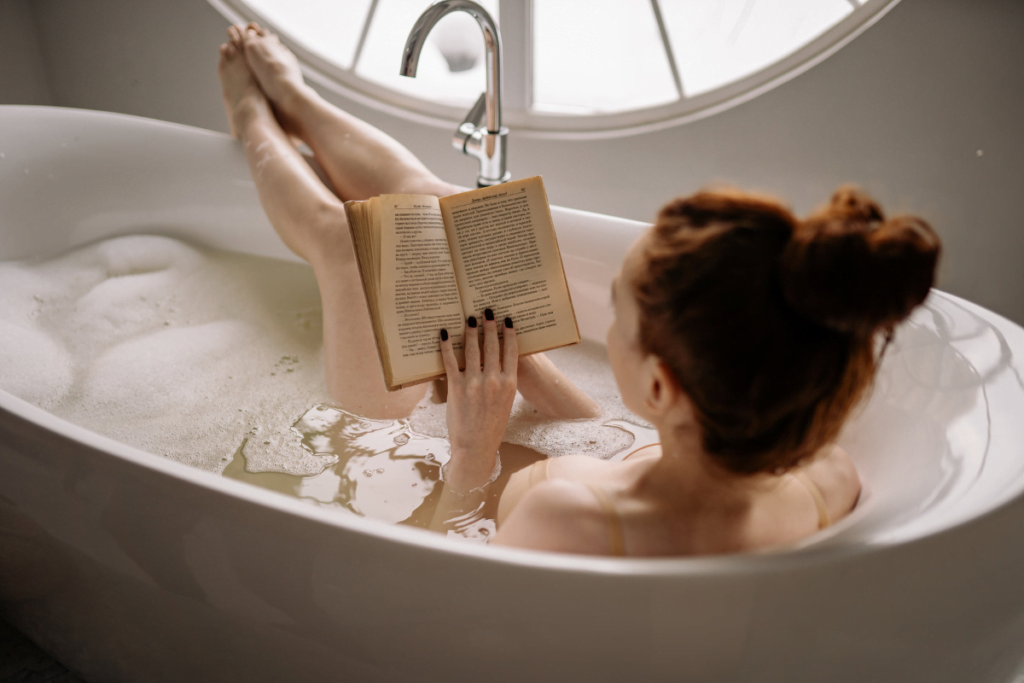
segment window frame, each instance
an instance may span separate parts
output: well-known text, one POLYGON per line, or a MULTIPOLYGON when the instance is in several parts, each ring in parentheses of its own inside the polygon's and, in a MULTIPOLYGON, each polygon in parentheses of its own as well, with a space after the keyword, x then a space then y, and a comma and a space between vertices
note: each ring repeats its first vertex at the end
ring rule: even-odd
MULTIPOLYGON (((529 28, 532 24, 532 0, 506 1, 500 3, 499 23, 505 50, 503 66, 503 123, 518 136, 576 140, 614 138, 655 131, 708 117, 737 106, 775 88, 810 69, 839 50, 887 14, 900 0, 848 0, 854 11, 832 27, 789 55, 741 79, 692 97, 681 97, 673 102, 653 107, 606 114, 566 115, 532 112, 529 108, 532 92, 532 47, 529 28), (507 45, 523 44, 523 53, 509 56, 507 45)), ((463 120, 467 108, 428 101, 399 92, 356 75, 359 48, 364 40, 379 0, 372 0, 362 30, 356 56, 350 69, 344 69, 305 47, 300 40, 281 29, 242 0, 206 0, 233 24, 255 21, 274 30, 299 59, 307 79, 339 95, 376 110, 422 124, 445 129, 455 126, 463 120)), ((679 77, 657 1, 651 0, 671 69, 679 88, 679 77)), ((401 55, 395 55, 395 68, 397 72, 401 55)))

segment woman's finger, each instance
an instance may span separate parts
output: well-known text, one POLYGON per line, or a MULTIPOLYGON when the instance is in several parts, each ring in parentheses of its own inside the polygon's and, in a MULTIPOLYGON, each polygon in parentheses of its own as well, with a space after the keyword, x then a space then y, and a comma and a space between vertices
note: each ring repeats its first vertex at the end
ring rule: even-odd
POLYGON ((492 310, 489 308, 485 310, 485 317, 483 325, 484 329, 484 339, 483 348, 484 352, 483 367, 485 373, 491 373, 498 374, 501 372, 500 359, 500 346, 498 338, 497 329, 492 310))
POLYGON ((507 316, 504 320, 503 345, 503 352, 502 373, 516 377, 518 369, 518 344, 516 331, 514 328, 512 319, 507 316))
POLYGON ((465 358, 466 362, 465 369, 467 373, 475 372, 479 373, 481 368, 480 357, 479 338, 478 333, 479 333, 477 320, 474 316, 470 316, 467 320, 466 330, 464 340, 465 358))
POLYGON ((443 364, 448 377, 449 384, 450 383, 459 381, 460 374, 457 362, 449 335, 446 329, 440 330, 440 346, 443 364))

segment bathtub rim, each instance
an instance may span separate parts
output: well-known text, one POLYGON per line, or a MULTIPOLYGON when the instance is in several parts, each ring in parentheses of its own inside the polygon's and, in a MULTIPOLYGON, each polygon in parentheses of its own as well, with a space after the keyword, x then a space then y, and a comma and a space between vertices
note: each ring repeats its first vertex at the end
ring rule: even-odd
POLYGON ((236 139, 228 133, 170 121, 155 119, 140 115, 94 109, 53 105, 9 104, 0 104, 0 117, 7 115, 30 114, 34 112, 51 114, 57 116, 106 118, 130 121, 135 125, 147 125, 159 128, 166 128, 194 134, 200 134, 217 138, 231 140, 236 139))

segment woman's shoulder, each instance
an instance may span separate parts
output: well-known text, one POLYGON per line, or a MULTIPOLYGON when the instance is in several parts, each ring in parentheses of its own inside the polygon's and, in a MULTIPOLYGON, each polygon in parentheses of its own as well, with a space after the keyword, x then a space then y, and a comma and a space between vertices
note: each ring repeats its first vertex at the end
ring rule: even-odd
POLYGON ((588 475, 597 470, 607 466, 606 462, 589 456, 579 455, 568 455, 538 461, 514 473, 509 479, 500 499, 497 519, 500 526, 506 517, 517 507, 527 491, 542 482, 552 479, 577 479, 588 475))
POLYGON ((558 478, 536 482, 521 494, 515 506, 499 524, 499 530, 492 542, 501 545, 509 545, 524 548, 581 554, 608 555, 608 522, 607 515, 589 485, 580 481, 558 478))
POLYGON ((844 517, 855 507, 861 493, 861 482, 859 474, 853 461, 844 449, 836 445, 831 447, 819 457, 802 469, 819 489, 825 502, 830 519, 834 522, 844 517))

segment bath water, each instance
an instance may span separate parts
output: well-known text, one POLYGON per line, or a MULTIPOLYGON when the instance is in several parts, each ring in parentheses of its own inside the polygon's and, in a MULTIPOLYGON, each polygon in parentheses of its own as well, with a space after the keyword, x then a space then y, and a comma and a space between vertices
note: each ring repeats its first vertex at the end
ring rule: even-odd
MULTIPOLYGON (((0 387, 66 420, 127 444, 201 468, 299 497, 311 504, 333 507, 389 523, 429 524, 431 504, 438 497, 438 469, 448 458, 444 405, 427 396, 406 420, 369 420, 332 406, 324 382, 320 300, 311 269, 300 264, 199 248, 166 237, 138 235, 109 239, 50 259, 0 263, 0 387)), ((588 343, 548 353, 556 365, 605 409, 598 420, 551 421, 517 395, 502 451, 503 472, 495 493, 514 470, 542 457, 581 453, 603 458, 621 457, 635 440, 640 446, 653 440, 653 433, 623 408, 602 345, 588 343)), ((494 495, 486 508, 454 525, 456 534, 485 541, 493 531, 494 495)))

